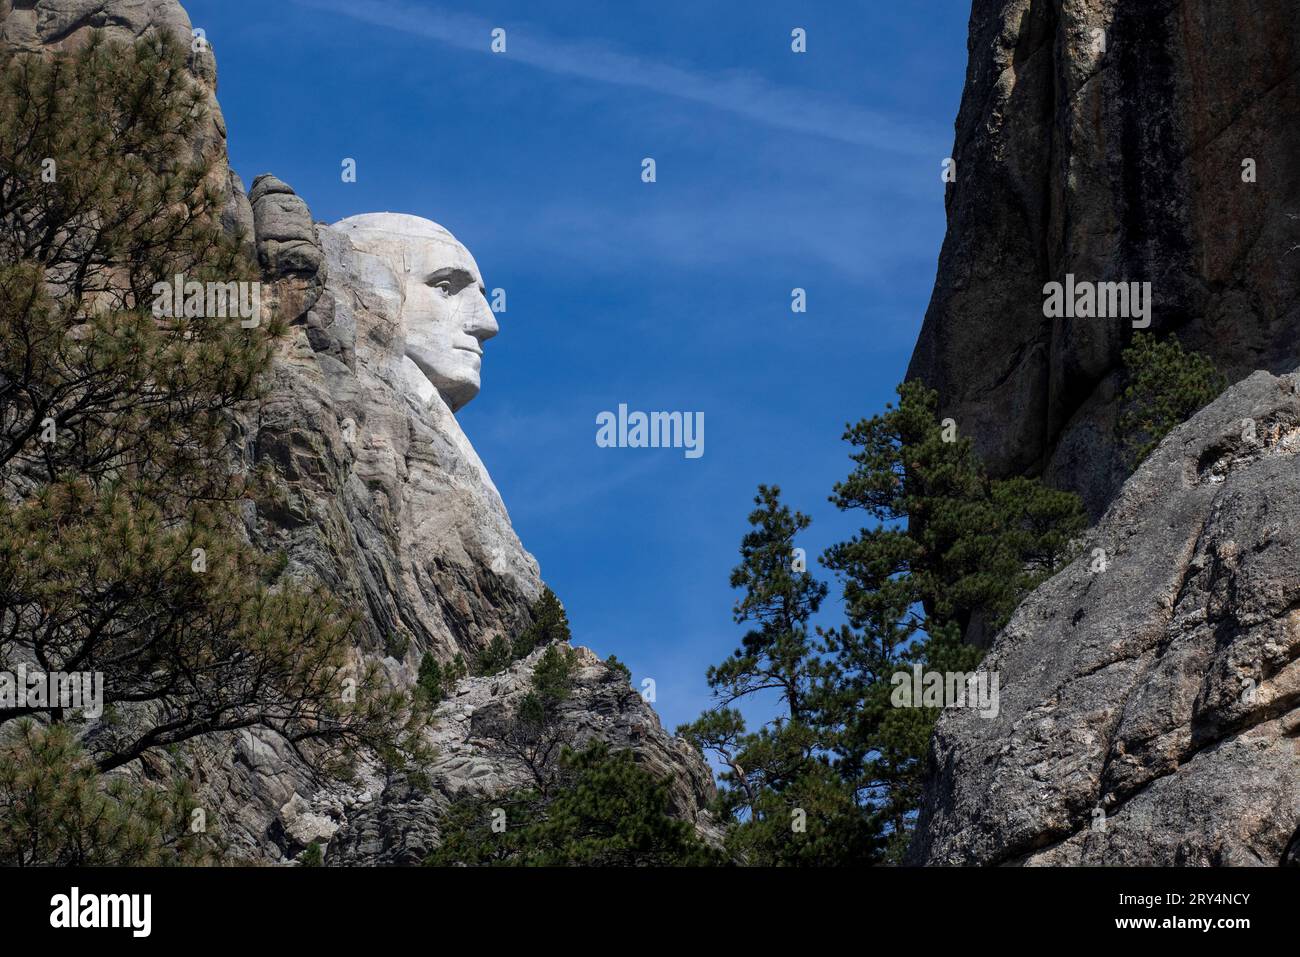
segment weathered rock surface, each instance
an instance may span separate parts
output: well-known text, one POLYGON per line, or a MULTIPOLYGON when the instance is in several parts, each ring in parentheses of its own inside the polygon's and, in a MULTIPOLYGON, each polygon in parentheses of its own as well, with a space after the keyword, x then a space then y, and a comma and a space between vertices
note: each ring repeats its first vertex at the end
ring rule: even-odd
MULTIPOLYGON (((157 31, 168 31, 191 46, 193 29, 189 18, 179 3, 154 0, 0 0, 0 41, 8 48, 20 52, 40 52, 44 50, 72 48, 84 41, 91 30, 102 29, 111 40, 129 42, 157 31)), ((215 77, 215 63, 209 50, 203 50, 201 62, 207 65, 201 70, 203 76, 215 77)))
POLYGON ((1086 281, 1150 281, 1155 302, 1152 331, 1177 334, 1187 347, 1209 354, 1232 381, 1259 369, 1282 373, 1297 365, 1296 330, 1300 325, 1300 274, 1286 251, 1300 241, 1300 189, 1300 45, 1300 0, 1262 0, 1248 4, 1206 0, 995 0, 973 4, 969 34, 970 58, 953 151, 958 173, 946 196, 948 226, 932 298, 908 373, 940 391, 944 414, 954 416, 996 474, 1036 473, 1081 494, 1097 518, 1126 475, 1114 436, 1121 350, 1133 333, 1125 319, 1044 319, 1043 286, 1070 273, 1086 281), (1255 163, 1257 182, 1243 182, 1243 161, 1255 163))
POLYGON ((301 322, 293 324, 276 363, 273 386, 250 429, 251 466, 272 462, 280 481, 278 502, 255 517, 255 538, 268 549, 285 549, 295 569, 326 582, 345 604, 363 610, 367 651, 383 653, 394 643, 410 646, 400 663, 413 670, 425 649, 447 661, 459 652, 470 656, 498 635, 508 638, 528 621, 528 610, 542 590, 537 565, 519 542, 490 477, 454 417, 435 393, 427 403, 412 395, 404 384, 402 298, 390 271, 335 230, 313 225, 304 203, 274 177, 260 177, 253 192, 255 212, 274 200, 273 212, 258 213, 257 245, 265 261, 284 267, 272 276, 280 282, 317 268, 328 276, 324 291, 301 322), (273 238, 263 235, 262 223, 271 224, 273 238))
MULTIPOLYGON (((495 744, 490 731, 510 716, 528 690, 533 670, 545 649, 539 649, 498 676, 466 679, 437 711, 433 739, 438 754, 431 768, 432 790, 419 791, 398 780, 383 789, 378 800, 355 804, 348 814, 346 826, 330 846, 327 863, 347 865, 361 863, 416 864, 439 844, 438 820, 449 803, 458 799, 491 796, 534 783, 526 768, 495 744)), ((693 823, 708 839, 721 837, 704 806, 715 796, 711 772, 688 743, 665 734, 653 709, 615 672, 586 648, 577 648, 578 664, 573 694, 562 707, 559 722, 566 739, 579 749, 598 739, 617 749, 632 749, 640 765, 670 783, 669 795, 674 814, 693 823)))
POLYGON ((253 219, 256 251, 263 270, 274 277, 302 276, 314 279, 318 276, 324 259, 317 229, 307 205, 289 186, 268 173, 256 178, 248 197, 253 219))
POLYGON ((940 719, 932 746, 933 763, 912 853, 916 862, 934 864, 1273 865, 1295 860, 1300 839, 1300 394, 1300 374, 1277 376, 1258 371, 1173 432, 1126 483, 1074 563, 1034 592, 1020 607, 981 668, 1000 677, 1000 713, 988 720, 969 710, 948 710, 940 719))

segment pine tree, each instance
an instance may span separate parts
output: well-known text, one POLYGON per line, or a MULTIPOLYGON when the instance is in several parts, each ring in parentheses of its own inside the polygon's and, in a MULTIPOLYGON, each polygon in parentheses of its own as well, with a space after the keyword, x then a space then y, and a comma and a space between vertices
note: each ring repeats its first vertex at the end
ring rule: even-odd
POLYGON ((511 646, 504 637, 497 635, 492 638, 487 647, 480 650, 475 660, 474 674, 481 677, 497 674, 509 667, 513 659, 511 653, 511 646))
POLYGON ((796 551, 795 536, 810 525, 810 518, 781 504, 779 487, 760 486, 749 521, 753 529, 742 538, 741 563, 731 572, 731 587, 745 591, 732 610, 735 622, 756 624, 742 638, 742 646, 720 664, 709 669, 707 679, 723 706, 760 691, 777 690, 792 721, 805 720, 814 677, 808 621, 818 610, 828 589, 807 572, 796 551))
POLYGON ((199 809, 188 780, 179 777, 169 789, 141 787, 121 777, 105 782, 67 724, 44 727, 29 719, 17 722, 0 746, 0 866, 149 866, 208 863, 216 848, 206 830, 192 827, 193 813, 199 809))
POLYGON ((842 586, 847 622, 809 637, 809 624, 828 590, 796 562, 795 536, 809 526, 808 518, 781 505, 778 490, 761 487, 731 583, 745 592, 736 607, 737 622, 756 622, 732 656, 707 672, 719 706, 677 731, 721 762, 719 810, 729 822, 728 851, 742 863, 778 865, 859 864, 897 860, 905 849, 919 796, 921 770, 938 708, 895 707, 893 676, 915 664, 940 672, 971 672, 983 653, 963 640, 972 625, 998 629, 1030 589, 1067 562, 1084 517, 1078 498, 1027 479, 989 480, 969 441, 937 419, 937 396, 916 382, 900 386, 898 406, 849 427, 844 437, 853 447, 854 472, 835 486, 832 501, 842 509, 865 511, 876 523, 826 551, 821 560, 842 586), (753 733, 733 704, 761 692, 778 696, 778 714, 753 733))
POLYGON ((828 549, 822 561, 842 582, 847 624, 825 635, 828 662, 826 708, 818 718, 831 736, 838 769, 888 822, 891 859, 902 855, 919 795, 920 777, 937 708, 895 708, 890 701, 892 675, 918 662, 933 671, 970 673, 978 666, 983 651, 962 642, 973 623, 990 633, 1001 627, 1027 593, 1069 560, 1072 542, 1085 523, 1079 498, 1028 479, 990 480, 969 441, 937 419, 937 394, 915 381, 900 385, 898 405, 848 428, 844 437, 853 447, 854 472, 835 486, 832 500, 840 509, 865 511, 877 524, 828 549))
POLYGON ((1206 356, 1185 351, 1176 336, 1161 340, 1148 333, 1139 333, 1121 354, 1127 383, 1122 399, 1122 410, 1116 430, 1134 468, 1141 463, 1169 432, 1219 396, 1227 385, 1226 379, 1206 356))
POLYGON ((570 733, 562 719, 562 707, 569 698, 575 681, 576 654, 567 645, 550 645, 539 659, 530 678, 530 687, 506 722, 493 732, 502 753, 513 760, 531 775, 538 791, 545 795, 552 786, 555 762, 571 742, 570 733))
POLYGON ((571 639, 570 627, 564 607, 550 587, 546 587, 532 609, 533 622, 516 637, 511 648, 512 658, 519 659, 525 657, 538 647, 553 643, 568 643, 571 639))
POLYGON ((318 867, 323 866, 324 860, 324 855, 321 846, 318 842, 312 842, 300 855, 298 859, 300 866, 307 867, 318 867))
POLYGON ((454 806, 442 823, 442 844, 425 862, 431 866, 550 866, 620 867, 637 866, 705 866, 721 862, 718 853, 700 841, 691 824, 671 816, 667 785, 637 765, 630 751, 611 752, 606 744, 597 741, 581 751, 566 750, 561 759, 558 779, 546 795, 536 790, 518 790, 499 797, 463 802, 454 806))
MULTIPOLYGON (((346 775, 361 747, 398 766, 423 755, 403 696, 387 687, 378 668, 349 669, 353 621, 319 588, 283 577, 284 560, 257 553, 244 541, 237 503, 261 494, 260 481, 233 472, 240 437, 232 416, 257 398, 283 323, 274 315, 250 329, 237 316, 155 315, 155 286, 181 275, 196 282, 256 282, 259 272, 222 228, 222 165, 196 134, 206 120, 206 94, 186 71, 186 50, 162 33, 127 48, 94 35, 80 50, 51 57, 0 54, 0 540, 0 669, 36 662, 47 672, 102 672, 107 720, 89 726, 57 705, 0 708, 0 733, 14 749, 13 764, 88 781, 86 766, 102 773, 199 736, 257 726, 278 731, 322 774, 346 775), (53 726, 48 733, 15 730, 24 718, 53 726), (85 755, 72 757, 64 733, 80 741, 85 755)), ((78 834, 64 828, 61 850, 44 841, 43 860, 77 855, 78 834)), ((100 780, 92 788, 124 813, 140 807, 100 780)))
POLYGON ((744 591, 733 611, 737 623, 753 622, 737 650, 706 674, 719 704, 692 724, 679 727, 677 733, 722 761, 719 812, 732 823, 727 844, 732 857, 750 865, 847 865, 870 857, 880 829, 871 812, 830 765, 829 740, 818 720, 823 704, 825 667, 809 634, 809 623, 828 591, 808 572, 795 538, 809 527, 810 518, 783 505, 778 487, 760 486, 741 547, 741 562, 732 572, 731 585, 744 591), (751 733, 734 702, 774 692, 781 706, 777 716, 751 733))
POLYGON ((446 690, 443 685, 444 678, 442 668, 438 661, 430 652, 426 652, 422 657, 417 676, 417 690, 425 706, 430 708, 434 707, 443 700, 446 694, 446 690))

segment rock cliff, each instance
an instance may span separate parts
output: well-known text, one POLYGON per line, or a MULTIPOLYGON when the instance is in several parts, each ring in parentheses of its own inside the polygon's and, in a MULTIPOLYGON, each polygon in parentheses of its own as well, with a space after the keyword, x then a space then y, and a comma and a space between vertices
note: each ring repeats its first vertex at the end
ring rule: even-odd
POLYGON ((1000 677, 1000 703, 996 718, 959 708, 943 713, 932 744, 933 765, 911 854, 919 864, 1279 865, 1295 853, 1300 832, 1300 464, 1300 376, 1257 372, 1170 434, 1124 486, 1072 565, 1031 594, 999 637, 980 669, 1000 677))
MULTIPOLYGON (((328 863, 348 865, 362 863, 401 864, 417 862, 438 844, 438 820, 450 800, 491 795, 532 784, 524 768, 502 756, 489 733, 493 723, 507 717, 525 693, 534 667, 542 652, 541 648, 501 674, 463 681, 452 698, 438 708, 432 738, 438 754, 430 771, 434 787, 420 792, 396 781, 370 802, 354 802, 345 814, 346 825, 329 847, 328 863)), ((720 835, 711 819, 702 809, 714 795, 713 775, 688 743, 664 734, 654 713, 627 683, 586 648, 578 648, 577 689, 563 707, 559 720, 566 738, 578 748, 598 739, 617 749, 633 748, 642 766, 669 783, 670 805, 677 816, 693 822, 706 838, 717 839, 720 835)))
MULTIPOLYGON (((471 660, 497 636, 509 640, 526 626, 542 587, 537 564, 515 535, 499 493, 443 396, 411 357, 416 356, 443 387, 468 367, 450 366, 437 337, 438 313, 421 310, 426 274, 476 266, 450 234, 428 221, 390 214, 356 217, 331 227, 313 223, 307 205, 285 184, 270 176, 255 179, 251 192, 257 253, 278 304, 296 318, 278 356, 267 397, 245 425, 248 469, 271 463, 277 483, 273 499, 247 514, 250 538, 289 557, 289 573, 324 581, 345 605, 361 611, 357 658, 382 661, 396 683, 410 687, 425 651, 446 663, 459 655, 471 660)), ((209 795, 225 812, 234 846, 250 856, 280 859, 318 840, 334 864, 415 864, 438 843, 438 821, 451 799, 492 794, 524 784, 526 773, 477 729, 486 716, 514 705, 529 681, 540 650, 498 675, 463 680, 436 714, 429 740, 436 753, 426 790, 363 767, 360 783, 344 788, 315 786, 272 734, 246 733, 233 742, 233 756, 202 763, 209 795)), ((594 739, 633 749, 643 766, 669 780, 675 812, 708 833, 713 827, 704 808, 713 796, 712 775, 698 752, 664 732, 652 708, 592 652, 578 648, 580 670, 561 722, 576 747, 594 739)), ((462 292, 476 305, 449 313, 457 327, 476 328, 468 308, 480 309, 487 336, 496 331, 476 278, 462 292)), ((476 370, 470 387, 461 382, 458 403, 477 392, 476 370)))
POLYGON ((1300 401, 1296 395, 1297 271, 1291 250, 1300 234, 1300 133, 1291 122, 1300 107, 1299 3, 1273 0, 1246 5, 1200 0, 995 0, 976 4, 970 20, 970 58, 954 150, 957 175, 946 196, 949 223, 933 295, 908 373, 939 389, 944 414, 955 416, 996 474, 1032 473, 1081 494, 1095 519, 1080 558, 1025 600, 981 667, 1001 679, 1000 710, 992 719, 959 708, 943 713, 937 728, 911 859, 928 864, 1276 865, 1300 860, 1300 597, 1295 520, 1300 401), (1119 447, 1120 351, 1135 332, 1129 318, 1045 319, 1044 285, 1069 275, 1078 280, 1152 283, 1151 331, 1207 354, 1238 385, 1171 434, 1130 478, 1119 447))
POLYGON ((326 582, 348 605, 364 610, 365 648, 376 653, 409 643, 405 666, 417 665, 420 650, 432 650, 445 661, 460 653, 471 656, 499 635, 507 638, 524 625, 541 589, 538 566, 515 536, 499 494, 448 406, 433 389, 426 399, 406 386, 403 358, 410 319, 404 316, 404 293, 398 276, 379 258, 356 249, 342 230, 313 224, 306 204, 275 177, 258 177, 252 188, 259 256, 279 299, 310 303, 282 344, 272 386, 248 429, 249 467, 273 463, 278 484, 276 501, 251 518, 256 539, 268 549, 283 549, 297 569, 326 582))
POLYGON ((1115 441, 1119 354, 1134 330, 1124 319, 1045 319, 1043 286, 1073 273, 1078 280, 1152 282, 1152 332, 1178 335, 1186 347, 1209 354, 1233 382, 1259 368, 1281 374, 1295 367, 1300 291, 1291 248, 1300 238, 1300 127, 1286 120, 1300 112, 1300 1, 1270 0, 1247 4, 1206 0, 992 0, 974 3, 969 28, 969 63, 955 137, 956 180, 946 188, 948 226, 932 298, 908 373, 939 390, 945 414, 953 416, 997 474, 1034 473, 1081 494, 1095 519, 1127 474, 1115 441))
POLYGON ((0 48, 22 53, 38 53, 72 49, 84 43, 96 29, 113 42, 130 43, 153 32, 171 33, 190 49, 188 68, 206 95, 207 118, 193 138, 194 155, 214 156, 214 186, 227 198, 223 219, 231 235, 242 235, 251 250, 254 225, 252 211, 241 180, 227 165, 227 128, 217 97, 217 66, 213 51, 202 32, 195 30, 184 8, 174 0, 0 0, 0 48))

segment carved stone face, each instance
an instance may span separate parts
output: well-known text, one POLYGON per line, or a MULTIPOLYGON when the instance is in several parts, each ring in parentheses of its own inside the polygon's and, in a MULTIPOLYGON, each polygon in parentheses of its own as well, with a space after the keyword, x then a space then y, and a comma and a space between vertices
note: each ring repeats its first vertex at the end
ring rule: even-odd
POLYGON ((498 333, 499 327, 489 306, 479 268, 470 254, 446 229, 427 219, 403 214, 381 213, 349 217, 334 226, 346 234, 357 249, 380 258, 392 269, 402 293, 401 321, 405 340, 405 355, 454 413, 475 397, 480 390, 483 343, 498 333))

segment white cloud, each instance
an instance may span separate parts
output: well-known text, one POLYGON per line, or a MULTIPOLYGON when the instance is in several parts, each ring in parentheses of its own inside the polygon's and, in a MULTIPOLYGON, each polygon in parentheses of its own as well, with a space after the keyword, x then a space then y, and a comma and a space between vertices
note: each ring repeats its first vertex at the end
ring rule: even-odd
POLYGON ((489 56, 491 29, 502 25, 508 30, 508 59, 554 74, 600 83, 642 89, 737 115, 769 127, 810 134, 845 143, 885 151, 923 156, 935 156, 937 137, 932 133, 923 133, 888 116, 806 92, 778 86, 748 71, 707 73, 654 61, 589 40, 567 40, 548 35, 531 26, 493 23, 478 17, 391 0, 294 0, 299 4, 489 56))

